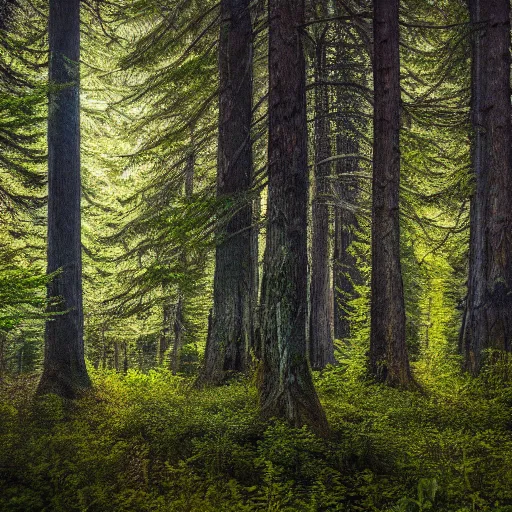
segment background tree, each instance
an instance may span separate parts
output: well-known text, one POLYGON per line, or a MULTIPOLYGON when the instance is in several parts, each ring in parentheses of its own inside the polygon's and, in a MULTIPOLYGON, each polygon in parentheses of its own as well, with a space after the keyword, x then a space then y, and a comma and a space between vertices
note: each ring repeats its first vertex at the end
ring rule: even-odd
MULTIPOLYGON (((329 204, 331 184, 329 177, 331 173, 331 152, 329 105, 330 107, 327 65, 327 45, 329 24, 317 25, 314 51, 315 103, 314 145, 315 151, 314 180, 312 206, 311 279, 309 344, 310 361, 313 369, 320 369, 335 362, 333 338, 332 301, 330 273, 330 212, 329 204)), ((324 1, 312 1, 312 8, 315 18, 324 19, 329 15, 328 3, 324 1)))
POLYGON ((370 348, 370 372, 377 380, 392 385, 409 386, 412 380, 407 353, 405 331, 406 325, 404 296, 400 257, 400 230, 399 207, 400 161, 399 135, 400 127, 400 68, 399 45, 399 0, 374 0, 374 124, 372 235, 371 329, 370 348))

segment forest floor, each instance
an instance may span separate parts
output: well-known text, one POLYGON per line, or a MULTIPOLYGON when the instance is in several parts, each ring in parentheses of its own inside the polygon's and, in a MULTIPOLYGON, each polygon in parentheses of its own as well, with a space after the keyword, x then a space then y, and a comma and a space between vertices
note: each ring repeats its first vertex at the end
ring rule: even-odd
POLYGON ((456 362, 432 356, 414 366, 423 391, 407 392, 376 385, 362 379, 358 364, 344 364, 315 375, 316 384, 333 432, 329 439, 318 439, 306 429, 293 429, 279 422, 263 423, 259 420, 255 386, 250 380, 235 382, 217 389, 195 390, 190 379, 172 376, 168 371, 155 371, 147 374, 131 371, 126 375, 92 371, 95 389, 73 405, 51 396, 36 401, 33 397, 36 376, 4 381, 0 388, 0 510, 25 512, 118 511, 236 512, 253 511, 479 511, 512 511, 512 367, 508 364, 498 365, 475 380, 459 374, 456 362))

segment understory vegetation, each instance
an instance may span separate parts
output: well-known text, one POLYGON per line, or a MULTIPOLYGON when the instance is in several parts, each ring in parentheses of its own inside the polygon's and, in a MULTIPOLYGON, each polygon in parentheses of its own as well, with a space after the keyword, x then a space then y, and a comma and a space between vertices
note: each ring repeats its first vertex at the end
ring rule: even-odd
POLYGON ((0 511, 177 511, 181 512, 302 511, 489 511, 504 512, 512 510, 512 365, 503 359, 475 379, 459 374, 457 357, 439 359, 432 354, 414 368, 421 387, 418 391, 401 391, 366 381, 355 357, 315 375, 315 382, 332 429, 330 438, 323 440, 306 429, 292 428, 279 421, 263 422, 259 419, 256 387, 250 380, 241 380, 215 389, 195 390, 191 380, 160 369, 146 374, 133 370, 124 375, 111 371, 91 371, 94 387, 81 401, 67 402, 52 394, 34 401, 33 392, 38 378, 29 375, 4 382, 1 391, 0 461, 0 511))

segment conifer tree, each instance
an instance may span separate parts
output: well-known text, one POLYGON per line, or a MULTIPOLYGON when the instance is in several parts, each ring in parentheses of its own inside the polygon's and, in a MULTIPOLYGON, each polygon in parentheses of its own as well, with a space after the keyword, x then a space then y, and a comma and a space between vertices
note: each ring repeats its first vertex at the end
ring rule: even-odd
POLYGON ((374 141, 373 164, 372 246, 371 315, 371 330, 369 362, 370 372, 378 381, 397 386, 409 386, 412 382, 406 345, 406 325, 403 283, 401 270, 400 251, 399 189, 400 181, 400 107, 399 4, 399 0, 375 0, 373 17, 374 35, 374 141))
POLYGON ((308 425, 318 433, 325 434, 329 428, 314 387, 307 357, 306 338, 307 304, 307 226, 308 180, 305 68, 301 28, 304 23, 304 0, 269 0, 269 110, 267 227, 262 289, 262 361, 260 391, 261 414, 264 418, 281 417, 296 426, 308 425))
POLYGON ((90 382, 85 365, 83 339, 82 278, 80 201, 81 188, 80 173, 80 104, 79 100, 80 86, 79 66, 80 54, 80 0, 51 0, 49 19, 49 78, 51 87, 48 122, 48 163, 49 173, 48 196, 48 239, 47 243, 48 273, 62 271, 48 285, 48 298, 59 302, 54 311, 56 315, 46 324, 44 367, 38 390, 39 394, 51 392, 67 398, 75 398, 80 391, 90 386, 90 382))
POLYGON ((252 248, 253 238, 253 219, 251 189, 253 177, 253 162, 251 141, 253 60, 251 11, 249 0, 222 0, 221 5, 221 21, 219 51, 219 129, 217 183, 217 198, 227 204, 226 220, 218 228, 218 240, 215 259, 214 292, 211 325, 207 340, 204 367, 200 380, 206 384, 219 384, 230 373, 247 371, 249 351, 253 344, 253 325, 255 274, 255 262, 252 248))
POLYGON ((472 148, 472 169, 474 180, 474 192, 471 199, 469 273, 467 302, 461 334, 461 347, 467 369, 474 374, 479 372, 482 362, 484 349, 512 350, 512 138, 510 91, 510 0, 470 0, 469 5, 471 23, 473 28, 472 49, 472 74, 471 119, 473 135, 472 148))
MULTIPOLYGON (((332 300, 330 274, 330 255, 329 236, 330 216, 328 200, 330 196, 331 152, 329 108, 329 95, 327 69, 327 37, 329 25, 324 23, 319 29, 315 42, 315 51, 314 62, 316 87, 315 92, 315 133, 314 137, 315 157, 315 166, 312 208, 312 223, 310 321, 310 337, 309 344, 310 361, 313 369, 323 369, 326 365, 335 363, 334 352, 332 318, 332 300)), ((312 6, 316 17, 321 19, 328 17, 328 3, 324 1, 314 1, 312 6)))

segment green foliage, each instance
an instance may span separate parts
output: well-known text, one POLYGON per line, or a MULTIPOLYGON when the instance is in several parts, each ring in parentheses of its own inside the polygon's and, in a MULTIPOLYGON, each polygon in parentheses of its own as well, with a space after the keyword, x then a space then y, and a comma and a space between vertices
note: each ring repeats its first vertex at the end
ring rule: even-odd
POLYGON ((332 436, 324 441, 305 429, 295 429, 278 422, 264 424, 259 420, 256 390, 245 381, 214 389, 194 390, 189 380, 162 371, 145 374, 131 371, 124 377, 112 372, 93 373, 96 389, 72 405, 52 395, 35 401, 31 396, 36 381, 31 378, 6 381, 0 390, 0 509, 7 511, 186 511, 194 512, 227 511, 337 511, 414 512, 432 510, 440 512, 467 511, 507 511, 512 501, 512 438, 509 413, 512 402, 512 380, 502 377, 512 369, 509 361, 501 361, 499 370, 487 369, 481 379, 474 380, 452 373, 441 386, 432 386, 421 376, 423 392, 402 392, 349 377, 349 368, 339 367, 317 375, 317 386, 332 427, 332 436))
POLYGON ((49 279, 45 274, 28 269, 13 267, 0 267, 0 331, 6 332, 11 330, 15 327, 20 324, 22 320, 32 316, 41 317, 43 313, 43 307, 46 303, 45 296, 45 287, 49 279))

